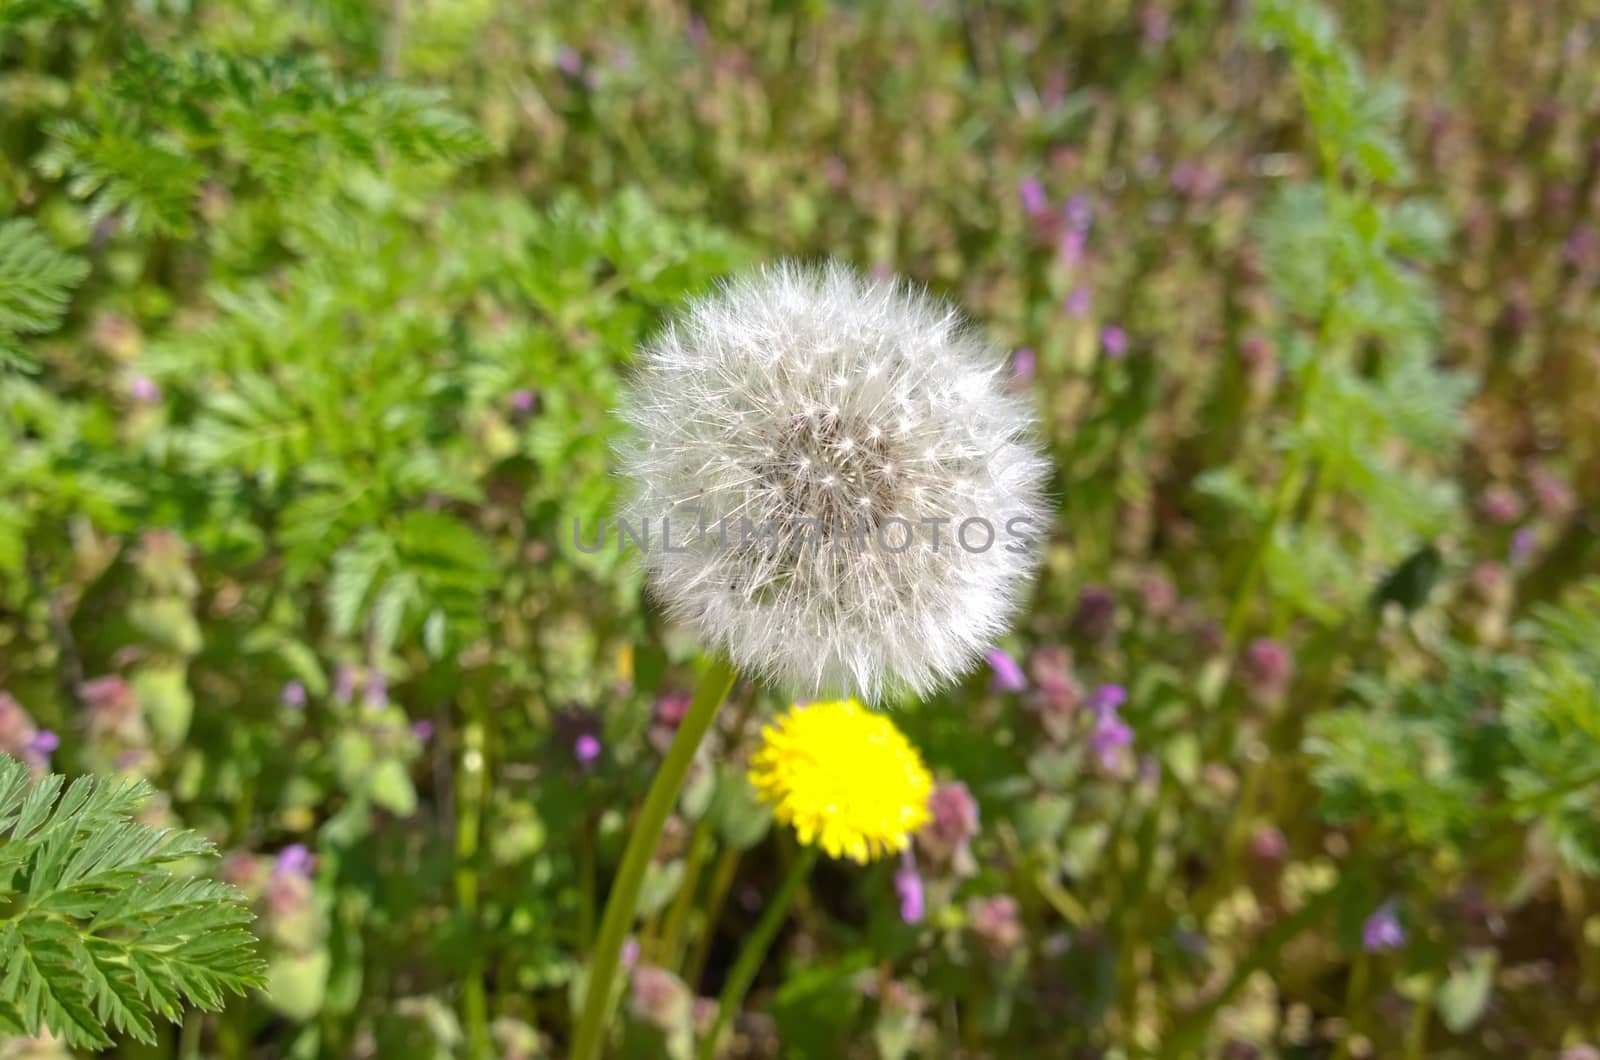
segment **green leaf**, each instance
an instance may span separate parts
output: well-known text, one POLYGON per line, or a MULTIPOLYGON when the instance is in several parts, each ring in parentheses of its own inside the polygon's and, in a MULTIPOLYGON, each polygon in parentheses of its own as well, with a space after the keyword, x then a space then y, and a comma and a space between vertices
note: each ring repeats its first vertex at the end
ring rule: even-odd
POLYGON ((112 1030, 154 1044, 153 1014, 179 1022, 184 1001, 206 1010, 219 1010, 226 996, 260 984, 263 966, 253 953, 255 940, 244 927, 252 917, 236 889, 215 881, 175 877, 165 870, 167 863, 213 852, 209 842, 192 833, 160 829, 129 819, 152 793, 148 785, 81 777, 63 791, 60 776, 31 780, 23 763, 0 756, 0 906, 13 911, 0 930, 0 1026, 33 1036, 48 1030, 78 1048, 108 1048, 112 1030), (16 888, 19 878, 28 881, 25 894, 16 888))
POLYGON ((20 336, 46 333, 56 328, 65 312, 72 290, 82 282, 88 270, 84 262, 59 250, 29 218, 0 222, 0 368, 30 369, 33 363, 23 355, 18 341, 20 336))
POLYGON ((1462 1034, 1475 1024, 1484 1012, 1491 994, 1494 976, 1498 963, 1498 952, 1492 949, 1482 949, 1469 953, 1466 967, 1453 969, 1437 991, 1436 1004, 1442 1022, 1453 1034, 1462 1034))

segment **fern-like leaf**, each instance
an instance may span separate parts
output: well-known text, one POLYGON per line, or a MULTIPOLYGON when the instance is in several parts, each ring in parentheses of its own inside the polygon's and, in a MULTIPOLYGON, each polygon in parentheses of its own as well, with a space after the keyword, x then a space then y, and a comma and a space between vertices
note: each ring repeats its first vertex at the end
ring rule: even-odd
POLYGON ((49 332, 58 325, 65 311, 71 292, 85 277, 88 268, 83 261, 61 251, 29 219, 18 219, 0 223, 0 367, 27 368, 31 363, 23 356, 18 340, 20 336, 49 332))
POLYGON ((220 882, 172 875, 164 868, 173 861, 213 853, 210 843, 194 833, 157 828, 130 819, 152 792, 146 784, 83 777, 66 786, 58 775, 31 780, 24 765, 0 756, 0 1030, 32 1036, 48 1030, 78 1048, 106 1048, 115 1032, 154 1044, 153 1015, 180 1021, 185 1003, 211 1011, 219 1010, 227 996, 261 984, 264 965, 254 954, 254 939, 246 927, 252 917, 237 890, 220 882))

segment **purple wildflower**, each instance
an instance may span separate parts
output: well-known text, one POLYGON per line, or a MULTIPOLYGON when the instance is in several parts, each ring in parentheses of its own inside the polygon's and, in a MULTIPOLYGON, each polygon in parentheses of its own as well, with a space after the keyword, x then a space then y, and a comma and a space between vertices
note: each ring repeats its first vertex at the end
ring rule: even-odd
POLYGON ((925 915, 925 898, 923 884, 909 847, 904 854, 901 863, 894 876, 894 887, 900 903, 900 917, 907 924, 919 924, 925 915))
POLYGON ((574 746, 574 753, 579 762, 586 767, 592 765, 598 758, 602 752, 602 744, 596 736, 590 733, 585 733, 577 737, 574 746))
POLYGON ((1075 268, 1082 260, 1086 244, 1085 232, 1074 229, 1068 229, 1062 233, 1058 243, 1058 257, 1064 267, 1075 268))
POLYGON ((1083 640, 1098 643, 1110 639, 1116 631, 1116 599, 1109 589, 1099 586, 1088 586, 1081 591, 1072 620, 1072 631, 1083 640))
POLYGON ((966 851, 972 838, 977 834, 980 824, 979 806, 964 783, 957 781, 939 785, 928 799, 928 807, 932 820, 917 833, 917 842, 935 862, 947 862, 966 851))
POLYGON ((575 77, 581 73, 582 67, 582 59, 575 50, 564 45, 557 53, 556 65, 565 74, 575 77))
POLYGON ((1375 953, 1402 946, 1406 940, 1406 934, 1395 913, 1393 901, 1388 901, 1383 904, 1367 918, 1363 926, 1362 934, 1363 946, 1369 952, 1375 953))
POLYGON ((1243 668, 1243 678, 1246 689, 1252 700, 1260 705, 1271 706, 1282 702, 1288 691, 1293 676, 1293 661, 1286 647, 1276 640, 1264 637, 1253 640, 1246 649, 1243 668))
POLYGON ((1091 749, 1098 759, 1102 768, 1109 771, 1115 769, 1121 759, 1122 751, 1133 744, 1133 730, 1114 713, 1106 713, 1097 718, 1091 738, 1091 749))
POLYGON ((301 710, 307 705, 307 692, 303 683, 298 680, 291 680, 284 685, 280 694, 280 701, 283 706, 291 710, 301 710))
POLYGON ((278 854, 274 862, 273 875, 278 876, 292 875, 309 878, 315 866, 315 857, 304 844, 295 843, 283 848, 278 854))
POLYGON ((932 819, 928 827, 941 838, 953 845, 966 841, 976 835, 980 824, 980 813, 978 804, 965 783, 954 781, 938 786, 929 799, 929 809, 932 819))
POLYGON ((29 750, 36 755, 47 758, 60 747, 60 738, 54 731, 47 729, 40 729, 32 738, 29 743, 29 750))
POLYGON ((415 721, 411 727, 412 734, 420 743, 427 743, 433 738, 435 727, 432 721, 425 719, 415 721))
POLYGON ((1170 38, 1172 26, 1170 14, 1158 4, 1148 3, 1140 9, 1139 16, 1144 40, 1148 45, 1157 46, 1163 44, 1170 38))
POLYGON ((1093 214, 1093 209, 1088 199, 1081 195, 1075 195, 1069 199, 1064 208, 1064 212, 1068 225, 1072 230, 1081 234, 1086 234, 1092 222, 1093 214))
POLYGON ((1107 325, 1101 331, 1101 342, 1107 356, 1114 358, 1121 358, 1126 354, 1128 347, 1128 338, 1126 332, 1118 325, 1107 325))
POLYGON ((1279 862, 1286 856, 1288 849, 1286 838, 1281 830, 1273 826, 1266 826, 1255 832, 1250 841, 1250 849, 1253 856, 1262 862, 1279 862))
POLYGON ((142 404, 152 405, 161 401, 162 393, 160 386, 152 379, 144 375, 137 375, 129 382, 128 393, 132 399, 142 404))
POLYGON ((631 968, 630 1009, 640 1020, 663 1031, 669 1031, 686 1025, 691 1017, 693 997, 685 983, 669 970, 648 964, 638 964, 631 968))
POLYGON ((1065 309, 1072 317, 1081 318, 1087 315, 1090 310, 1092 301, 1092 292, 1087 285, 1079 285, 1070 293, 1065 303, 1065 309))
POLYGON ((1017 349, 1013 355, 1013 378, 1016 383, 1025 386, 1033 380, 1036 369, 1036 355, 1034 350, 1027 347, 1017 349))
POLYGON ((373 711, 380 711, 389 704, 387 677, 381 669, 373 668, 368 671, 367 680, 363 694, 363 702, 367 709, 373 711))
POLYGON ((1525 526, 1517 530, 1513 535, 1510 547, 1509 558, 1512 563, 1519 564, 1527 560, 1534 550, 1537 542, 1537 536, 1533 528, 1525 526))
POLYGON ((1573 231, 1563 245, 1563 252, 1567 261, 1580 268, 1600 259, 1600 232, 1592 227, 1585 226, 1573 231))
POLYGON ((1479 498, 1478 505, 1480 511, 1489 522, 1500 525, 1506 525, 1517 521, 1522 515, 1525 509, 1523 498, 1517 491, 1503 484, 1495 484, 1488 487, 1479 498))
POLYGON ((689 694, 682 692, 670 692, 657 699, 655 706, 655 714, 657 722, 675 728, 686 715, 691 702, 689 694))
POLYGON ((1115 684, 1106 684, 1097 687, 1091 695, 1089 707, 1100 718, 1115 714, 1127 701, 1128 697, 1125 687, 1115 684))
POLYGON ((537 399, 536 394, 529 388, 517 388, 510 396, 510 403, 514 411, 519 414, 525 415, 532 412, 536 408, 537 399))
POLYGON ((1009 895, 999 895, 989 898, 975 898, 968 903, 967 915, 975 935, 996 960, 1002 959, 1023 942, 1023 931, 1019 916, 1020 910, 1017 901, 1009 895))
POLYGON ((340 704, 348 704, 353 698, 358 677, 357 669, 352 664, 341 664, 336 671, 334 690, 334 699, 340 704))
POLYGON ((1554 518, 1562 518, 1570 514, 1576 506, 1576 496, 1572 488, 1563 478, 1544 468, 1536 468, 1529 474, 1530 484, 1538 508, 1544 515, 1554 518))
POLYGON ((1048 210, 1048 200, 1043 184, 1035 177, 1030 176, 1020 179, 1018 186, 1019 194, 1024 211, 1031 217, 1037 217, 1048 210))
POLYGON ((988 652, 987 659, 993 673, 992 686, 995 690, 1004 693, 1011 693, 1023 691, 1028 687, 1027 679, 1018 663, 1008 654, 998 647, 988 652))

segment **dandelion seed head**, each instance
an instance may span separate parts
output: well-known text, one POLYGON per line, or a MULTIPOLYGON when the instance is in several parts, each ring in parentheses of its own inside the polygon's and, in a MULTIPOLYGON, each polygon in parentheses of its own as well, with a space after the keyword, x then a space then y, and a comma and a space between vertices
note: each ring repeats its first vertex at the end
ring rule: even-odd
MULTIPOLYGON (((635 526, 670 521, 674 546, 644 552, 651 590, 666 607, 740 667, 802 698, 853 695, 872 702, 901 691, 924 695, 971 669, 1008 625, 1037 561, 1036 550, 1006 532, 1014 524, 1036 539, 1047 531, 1046 463, 1035 448, 1031 407, 1009 392, 1005 356, 972 333, 955 310, 899 281, 867 279, 839 264, 815 269, 787 262, 739 279, 692 305, 647 348, 623 412, 634 433, 619 451, 619 466, 633 486, 621 516, 635 526), (963 520, 985 520, 995 530, 993 547, 958 548, 953 539, 963 520), (722 530, 690 534, 699 525, 722 530)), ((980 546, 989 534, 974 526, 967 538, 980 546)))

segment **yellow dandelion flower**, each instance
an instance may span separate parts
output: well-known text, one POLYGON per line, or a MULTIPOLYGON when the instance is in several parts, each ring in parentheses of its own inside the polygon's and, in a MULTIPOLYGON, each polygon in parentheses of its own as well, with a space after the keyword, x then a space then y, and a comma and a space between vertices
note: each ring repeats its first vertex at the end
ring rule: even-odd
POLYGON ((934 784, 917 751, 886 716, 869 711, 853 699, 793 707, 763 731, 763 744, 751 759, 749 778, 761 799, 773 805, 777 821, 793 826, 802 845, 819 845, 832 858, 846 857, 863 864, 886 853, 906 849, 913 834, 931 819, 927 803, 934 784))

